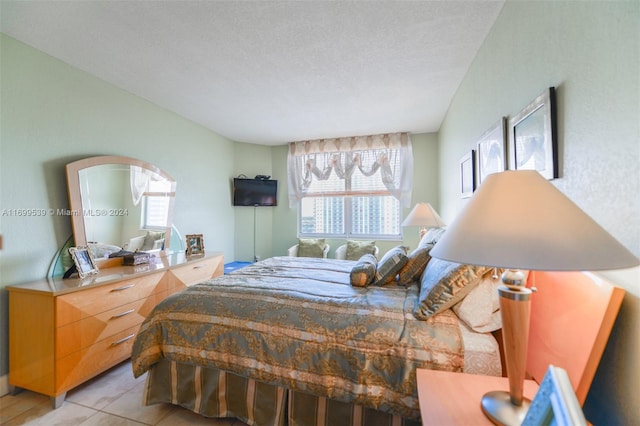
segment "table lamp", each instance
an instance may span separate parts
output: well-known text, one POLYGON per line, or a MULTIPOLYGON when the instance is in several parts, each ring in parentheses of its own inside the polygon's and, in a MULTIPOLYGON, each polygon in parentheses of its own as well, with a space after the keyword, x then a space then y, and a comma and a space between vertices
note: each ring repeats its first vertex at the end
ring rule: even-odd
POLYGON ((412 210, 402 223, 401 226, 405 227, 412 226, 421 226, 420 234, 420 238, 422 238, 426 232, 426 228, 435 227, 442 227, 446 226, 433 207, 428 203, 421 202, 416 204, 412 210))
POLYGON ((535 170, 497 172, 488 176, 431 251, 432 257, 459 263, 506 268, 502 285, 499 289, 505 362, 510 392, 493 391, 484 395, 481 402, 483 411, 494 423, 508 425, 521 423, 525 416, 530 402, 523 397, 523 384, 525 376, 531 298, 533 289, 526 288, 523 277, 517 270, 573 271, 629 268, 640 264, 640 260, 635 256, 535 170))

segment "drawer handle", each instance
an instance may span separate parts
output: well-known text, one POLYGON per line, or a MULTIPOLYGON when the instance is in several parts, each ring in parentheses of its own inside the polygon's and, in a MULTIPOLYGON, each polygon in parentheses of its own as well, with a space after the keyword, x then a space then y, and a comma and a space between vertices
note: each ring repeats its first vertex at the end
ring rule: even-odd
POLYGON ((136 285, 134 284, 127 284, 129 285, 124 285, 124 286, 113 289, 110 291, 113 292, 122 291, 133 287, 136 285))
POLYGON ((126 311, 112 316, 111 319, 114 319, 122 317, 132 313, 135 312, 135 309, 131 309, 126 311))
POLYGON ((116 346, 125 342, 135 337, 135 334, 130 334, 132 335, 127 336, 112 343, 111 346, 116 346))
POLYGON ((194 266, 193 269, 200 269, 204 267, 203 265, 198 265, 200 266, 194 266))

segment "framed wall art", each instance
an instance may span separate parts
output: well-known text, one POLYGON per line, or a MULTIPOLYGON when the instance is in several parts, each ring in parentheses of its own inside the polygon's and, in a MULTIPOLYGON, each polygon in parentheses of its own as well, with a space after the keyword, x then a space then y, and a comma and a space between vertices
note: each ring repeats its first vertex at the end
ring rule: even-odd
POLYGON ((82 279, 89 275, 96 274, 98 273, 98 268, 88 246, 69 247, 69 252, 74 262, 75 267, 79 277, 82 279))
POLYGON ((466 198, 471 197, 475 189, 475 151, 471 149, 471 151, 464 155, 460 161, 461 198, 466 198))
POLYGON ((509 120, 509 169, 514 170, 537 170, 547 179, 551 180, 558 177, 556 106, 555 88, 551 87, 537 97, 519 113, 509 120))
POLYGON ((186 254, 187 256, 200 254, 204 254, 204 249, 203 234, 187 234, 186 237, 186 247, 187 245, 186 254))
POLYGON ((506 127, 507 121, 506 117, 503 117, 488 129, 479 139, 476 150, 478 186, 483 182, 486 177, 490 174, 504 171, 506 166, 506 127))

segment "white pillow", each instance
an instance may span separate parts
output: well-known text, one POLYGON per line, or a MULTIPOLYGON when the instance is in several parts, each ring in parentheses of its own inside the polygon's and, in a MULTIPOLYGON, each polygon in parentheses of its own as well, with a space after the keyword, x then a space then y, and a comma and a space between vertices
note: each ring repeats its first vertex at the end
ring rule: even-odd
POLYGON ((140 236, 136 237, 130 239, 127 248, 128 251, 134 252, 141 249, 145 241, 145 235, 140 236))
POLYGON ((95 243, 88 243, 89 248, 94 259, 108 258, 111 253, 117 252, 121 250, 121 248, 117 246, 109 244, 95 243))
MULTIPOLYGON (((497 270, 497 277, 494 279, 494 270, 492 269, 485 274, 479 284, 472 290, 458 303, 452 308, 459 318, 474 331, 482 333, 491 332, 500 329, 502 325, 499 300, 498 287, 502 286, 502 281, 500 277, 502 270, 497 270)), ((523 271, 526 278, 528 275, 528 271, 523 271)))
POLYGON ((160 238, 162 239, 155 240, 153 244, 152 250, 158 250, 163 248, 165 240, 164 238, 160 238))

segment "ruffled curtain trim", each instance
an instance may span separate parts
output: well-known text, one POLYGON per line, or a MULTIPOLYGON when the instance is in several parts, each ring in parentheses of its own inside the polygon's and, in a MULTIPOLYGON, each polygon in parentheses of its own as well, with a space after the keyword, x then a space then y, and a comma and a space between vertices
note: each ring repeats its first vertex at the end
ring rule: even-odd
POLYGON ((290 208, 294 206, 307 195, 310 186, 314 179, 321 181, 329 179, 333 172, 340 180, 350 177, 357 168, 365 177, 373 176, 379 169, 382 182, 389 192, 398 199, 403 207, 410 207, 413 176, 413 157, 410 136, 406 133, 376 135, 297 142, 289 143, 288 160, 288 183, 290 208))

